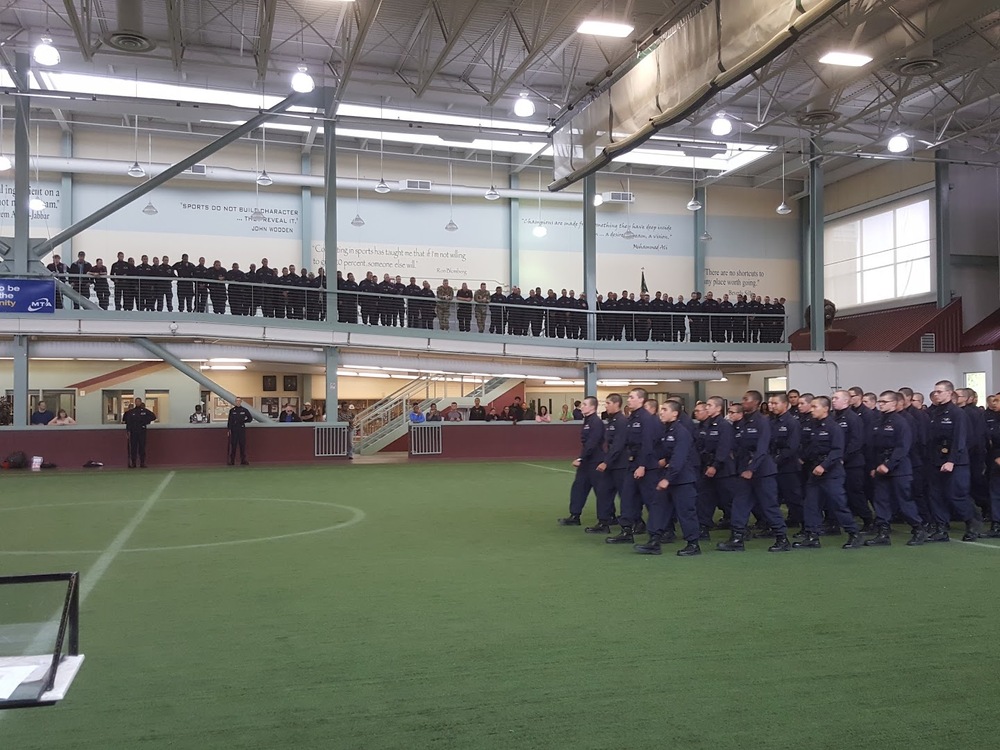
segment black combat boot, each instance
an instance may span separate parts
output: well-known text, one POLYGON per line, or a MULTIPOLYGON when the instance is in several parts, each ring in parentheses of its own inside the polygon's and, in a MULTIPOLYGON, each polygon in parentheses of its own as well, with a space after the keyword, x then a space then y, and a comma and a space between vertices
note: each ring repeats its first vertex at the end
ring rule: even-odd
POLYGON ((991 525, 989 532, 987 532, 986 537, 991 538, 1000 538, 1000 522, 994 521, 991 525))
POLYGON ((707 541, 710 540, 710 530, 708 526, 701 526, 700 531, 699 537, 699 541, 703 540, 707 541))
POLYGON ((636 534, 643 534, 647 533, 647 526, 645 522, 640 519, 634 528, 633 533, 636 534))
POLYGON ((950 540, 949 534, 944 525, 940 524, 933 524, 929 530, 929 534, 927 540, 929 542, 949 542, 950 540))
POLYGON ((976 517, 966 522, 966 531, 961 540, 965 542, 975 541, 980 538, 982 529, 982 523, 976 517))
POLYGON ((661 535, 654 533, 649 535, 649 539, 646 544, 634 545, 634 550, 640 554, 653 555, 661 555, 661 535))
POLYGON ((676 531, 672 528, 668 528, 665 532, 661 537, 661 542, 665 544, 674 543, 677 539, 676 531))
POLYGON ((802 538, 792 543, 792 547, 795 549, 817 549, 821 547, 820 537, 817 534, 809 532, 803 532, 802 538))
POLYGON ((688 542, 686 546, 682 549, 678 550, 676 554, 683 557, 690 556, 696 556, 702 554, 700 546, 697 542, 688 542))
POLYGON ((922 526, 913 526, 911 538, 906 542, 907 546, 922 546, 928 539, 928 531, 922 526))
POLYGON ((794 539, 806 539, 811 534, 805 530, 804 523, 800 528, 792 537, 794 539))
POLYGON ((842 545, 842 549, 851 549, 862 548, 864 545, 864 541, 859 532, 848 532, 848 540, 842 545))
POLYGON ((599 519, 594 526, 585 527, 584 532, 590 534, 610 534, 611 528, 611 524, 607 521, 599 519))
POLYGON ((631 526, 622 525, 620 533, 614 536, 609 536, 605 538, 605 542, 609 544, 630 544, 634 542, 633 534, 633 530, 631 526))
POLYGON ((875 523, 874 519, 866 519, 860 531, 861 534, 870 534, 877 533, 878 530, 875 523))
POLYGON ((865 540, 864 545, 867 546, 891 546, 890 527, 887 525, 880 525, 877 529, 875 537, 865 540))
POLYGON ((787 536, 784 534, 780 534, 776 536, 775 543, 768 548, 768 552, 781 552, 790 551, 792 548, 787 536))
POLYGON ((717 544, 718 551, 745 551, 744 541, 746 533, 745 530, 732 529, 729 540, 717 544))
POLYGON ((562 518, 558 519, 558 524, 562 526, 580 526, 581 524, 580 516, 575 514, 562 518))

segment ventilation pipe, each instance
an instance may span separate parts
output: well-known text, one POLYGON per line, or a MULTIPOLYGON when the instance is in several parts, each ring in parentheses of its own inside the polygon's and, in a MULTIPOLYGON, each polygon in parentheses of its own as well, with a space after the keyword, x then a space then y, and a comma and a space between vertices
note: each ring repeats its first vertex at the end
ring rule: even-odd
POLYGON ((148 52, 156 48, 156 42, 143 33, 143 0, 117 0, 117 21, 116 28, 106 33, 103 38, 104 42, 113 48, 122 52, 133 54, 148 52))

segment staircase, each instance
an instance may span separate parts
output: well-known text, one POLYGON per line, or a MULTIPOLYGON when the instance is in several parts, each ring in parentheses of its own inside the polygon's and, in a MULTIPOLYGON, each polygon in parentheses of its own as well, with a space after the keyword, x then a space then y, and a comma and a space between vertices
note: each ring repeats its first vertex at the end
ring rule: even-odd
MULTIPOLYGON (((445 376, 427 375, 414 380, 357 414, 354 423, 355 432, 354 451, 360 455, 373 455, 406 434, 409 413, 416 402, 422 412, 426 412, 430 405, 444 399, 459 400, 447 394, 445 376)), ((497 377, 486 381, 468 392, 462 399, 480 398, 485 404, 506 392, 522 381, 518 379, 497 377)))

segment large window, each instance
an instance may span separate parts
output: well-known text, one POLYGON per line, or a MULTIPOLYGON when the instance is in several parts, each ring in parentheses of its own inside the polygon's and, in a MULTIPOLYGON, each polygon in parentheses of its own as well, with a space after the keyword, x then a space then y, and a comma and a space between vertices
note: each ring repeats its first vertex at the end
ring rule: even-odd
POLYGON ((934 241, 931 198, 924 194, 846 217, 826 222, 824 238, 825 270, 825 296, 833 301, 839 309, 924 294, 932 291, 932 253, 934 241))

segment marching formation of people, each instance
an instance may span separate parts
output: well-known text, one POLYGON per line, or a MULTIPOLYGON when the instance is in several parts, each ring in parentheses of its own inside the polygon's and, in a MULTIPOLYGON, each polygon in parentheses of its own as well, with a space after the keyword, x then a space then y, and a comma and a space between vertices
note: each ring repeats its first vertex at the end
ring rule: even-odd
MULTIPOLYGON (((92 265, 82 251, 69 267, 56 254, 46 268, 57 278, 68 282, 77 294, 89 300, 96 296, 98 306, 104 309, 169 312, 177 311, 310 320, 327 320, 327 280, 323 267, 313 272, 290 265, 279 270, 269 266, 266 258, 244 270, 235 262, 227 270, 218 259, 208 266, 204 257, 194 264, 185 253, 173 264, 167 256, 140 256, 139 262, 121 252, 109 269, 100 258, 92 265)), ((517 285, 507 295, 499 285, 491 293, 483 281, 475 291, 464 281, 456 290, 446 278, 434 289, 426 279, 419 286, 414 276, 405 285, 401 277, 370 272, 359 282, 338 270, 336 282, 338 323, 429 329, 451 330, 453 320, 459 332, 472 332, 473 319, 479 333, 574 339, 587 339, 590 306, 583 292, 528 289, 526 297, 517 285)), ((658 291, 652 298, 646 290, 637 295, 625 290, 596 296, 595 336, 599 340, 735 343, 780 343, 785 335, 785 299, 740 294, 733 303, 727 294, 717 300, 712 293, 671 296, 658 291)), ((55 307, 63 308, 62 294, 57 291, 55 307)))
POLYGON ((963 542, 981 537, 983 519, 992 521, 987 537, 1000 538, 1000 395, 988 397, 989 409, 980 408, 976 392, 942 380, 930 392, 931 407, 923 407, 923 396, 906 387, 874 394, 855 387, 825 396, 790 391, 765 398, 757 391, 749 390, 737 404, 715 396, 697 404, 691 417, 674 398, 660 405, 641 388, 630 390, 624 403, 620 394, 609 394, 602 419, 595 396, 583 400, 582 445, 570 494, 569 515, 558 520, 562 526, 582 526, 581 516, 591 490, 596 496, 597 522, 584 531, 604 535, 608 544, 633 544, 635 535, 648 533, 648 542, 633 545, 638 553, 659 555, 663 544, 677 540, 677 525, 686 544, 676 555, 696 556, 713 529, 729 529, 729 538, 715 545, 720 552, 743 551, 749 538, 773 537, 770 553, 821 547, 821 537, 847 533, 844 549, 892 545, 891 523, 905 523, 911 531, 907 546, 949 541, 953 523, 964 523, 963 542), (789 539, 789 527, 798 531, 789 539))

